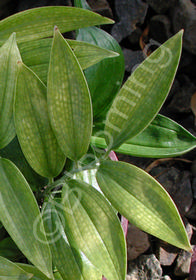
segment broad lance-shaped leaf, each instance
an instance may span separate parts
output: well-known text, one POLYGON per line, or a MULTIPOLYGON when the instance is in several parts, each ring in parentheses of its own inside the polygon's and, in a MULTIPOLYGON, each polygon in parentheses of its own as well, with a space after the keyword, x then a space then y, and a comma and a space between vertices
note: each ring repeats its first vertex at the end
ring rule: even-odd
POLYGON ((179 32, 162 45, 155 51, 141 64, 137 68, 123 86, 113 102, 106 119, 105 128, 106 139, 109 149, 113 149, 118 147, 128 139, 135 136, 145 129, 154 118, 158 112, 167 96, 172 84, 178 65, 180 57, 182 45, 182 31, 179 32))
MULTIPOLYGON (((47 77, 49 64, 51 47, 52 43, 52 38, 47 38, 45 39, 41 39, 27 42, 19 44, 19 47, 24 64, 25 64, 33 70, 46 85, 47 81, 47 77)), ((118 56, 118 53, 104 49, 94 45, 83 42, 72 40, 67 40, 74 53, 78 60, 82 68, 85 69, 105 58, 114 57, 118 56)))
POLYGON ((4 148, 13 139, 15 135, 15 131, 13 117, 13 104, 15 85, 17 74, 17 61, 21 59, 19 51, 16 43, 15 32, 10 37, 8 41, 0 48, 0 149, 4 148))
POLYGON ((52 178, 57 176, 61 172, 65 162, 65 157, 58 144, 50 123, 47 106, 47 95, 46 97, 47 90, 45 86, 34 73, 21 62, 19 64, 19 71, 16 88, 15 109, 15 122, 16 132, 23 152, 27 160, 31 166, 36 172, 44 177, 52 178))
POLYGON ((8 260, 7 259, 0 256, 0 279, 3 280, 9 280, 7 279, 16 280, 25 280, 32 279, 33 274, 28 273, 26 272, 21 268, 12 262, 8 260))
POLYGON ((58 25, 62 33, 66 32, 84 27, 95 25, 104 24, 109 24, 113 23, 113 20, 103 17, 98 14, 92 12, 77 8, 73 7, 56 6, 50 7, 43 7, 31 9, 15 14, 5 19, 0 21, 0 46, 9 37, 12 32, 17 32, 17 42, 26 42, 37 39, 52 36, 52 31, 55 25, 58 25))
POLYGON ((102 276, 101 272, 94 266, 92 264, 82 252, 70 244, 68 239, 64 230, 64 218, 60 212, 58 208, 64 211, 64 208, 58 200, 53 199, 49 199, 49 200, 43 211, 43 219, 45 228, 49 243, 50 243, 53 260, 55 266, 64 280, 73 280, 77 279, 86 280, 101 280, 102 276))
MULTIPOLYGON (((87 28, 79 29, 77 32, 77 40, 81 41, 85 41, 100 47, 117 52, 120 56, 113 58, 109 58, 99 62, 99 63, 85 70, 85 75, 90 91, 92 100, 93 108, 93 114, 95 122, 98 121, 105 120, 107 111, 108 111, 115 96, 119 90, 123 80, 125 67, 124 62, 124 56, 122 52, 121 48, 118 43, 111 35, 97 27, 89 27, 87 28)), ((77 7, 82 7, 85 9, 90 9, 86 1, 82 0, 83 1, 74 1, 77 7)))
POLYGON ((57 28, 55 28, 54 34, 54 38, 52 46, 48 77, 48 106, 51 123, 60 146, 66 156, 73 160, 78 160, 87 152, 92 131, 92 108, 89 90, 82 70, 72 50, 57 28))
MULTIPOLYGON (((161 115, 157 115, 150 125, 142 132, 138 135, 132 138, 127 140, 118 148, 114 149, 117 152, 134 156, 143 157, 147 157, 162 158, 167 157, 178 156, 183 154, 195 148, 196 146, 196 138, 190 133, 185 129, 177 123, 170 119, 166 117, 161 115)), ((99 131, 96 138, 96 135, 91 137, 91 144, 97 147, 106 149, 107 145, 104 138, 100 136, 99 131)))
POLYGON ((57 208, 63 222, 64 230, 71 246, 71 247, 84 253, 84 254, 94 266, 98 268, 103 275, 109 280, 117 279, 118 280, 124 280, 126 271, 126 252, 124 236, 119 220, 109 203, 106 200, 100 193, 91 186, 81 181, 69 180, 63 185, 62 201, 61 206, 57 208))
POLYGON ((139 228, 177 247, 187 250, 191 250, 191 247, 184 226, 177 209, 169 195, 159 183, 152 177, 141 169, 128 163, 120 162, 105 161, 100 166, 97 173, 98 184, 105 195, 114 207, 133 224, 139 228))
POLYGON ((28 259, 33 264, 48 277, 53 279, 52 268, 52 262, 50 250, 47 241, 41 215, 36 200, 28 184, 21 173, 12 162, 6 159, 0 158, 0 219, 7 231, 18 247, 28 259))

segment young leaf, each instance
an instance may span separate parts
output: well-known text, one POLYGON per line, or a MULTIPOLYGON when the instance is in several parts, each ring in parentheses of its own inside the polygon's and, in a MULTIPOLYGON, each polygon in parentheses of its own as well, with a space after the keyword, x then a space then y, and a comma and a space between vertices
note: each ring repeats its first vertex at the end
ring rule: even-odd
POLYGON ((182 30, 162 45, 155 51, 141 64, 137 68, 126 82, 116 97, 108 113, 105 125, 105 134, 111 137, 106 137, 107 143, 110 149, 114 149, 117 148, 128 139, 135 136, 145 129, 157 114, 164 101, 165 100, 170 89, 177 69, 180 57, 182 45, 182 30))
POLYGON ((44 177, 56 177, 61 172, 65 162, 65 157, 59 146, 52 130, 49 118, 47 106, 47 99, 46 94, 47 90, 45 86, 33 72, 22 63, 20 61, 19 66, 19 71, 16 88, 15 109, 15 122, 16 132, 23 152, 28 162, 36 172, 44 177))
POLYGON ((73 160, 78 160, 87 152, 92 131, 92 110, 89 90, 81 68, 73 52, 68 44, 57 29, 55 29, 48 75, 48 105, 50 118, 54 132, 61 147, 66 156, 73 160))
MULTIPOLYGON (((25 64, 33 70, 46 85, 47 81, 47 78, 51 47, 52 43, 52 38, 47 38, 45 39, 41 39, 27 42, 19 44, 19 47, 24 64, 25 64)), ((67 40, 74 53, 78 60, 82 68, 85 69, 105 58, 118 56, 118 53, 101 48, 97 46, 86 43, 73 40, 67 40)))
POLYGON ((52 263, 50 250, 47 242, 43 224, 38 205, 30 188, 24 177, 12 162, 6 159, 0 158, 0 219, 7 231, 18 247, 29 260, 32 263, 49 278, 53 278, 52 269, 52 263), (37 226, 38 222, 39 220, 39 229, 37 226))
POLYGON ((0 44, 8 39, 9 35, 13 32, 17 32, 17 42, 26 42, 37 39, 52 36, 52 30, 56 24, 58 25, 62 33, 66 32, 80 28, 94 25, 103 24, 110 24, 114 22, 112 20, 101 16, 95 13, 81 9, 73 7, 55 6, 49 7, 41 7, 27 10, 13 15, 0 21, 0 44))
POLYGON ((133 224, 139 228, 177 247, 187 250, 192 250, 182 221, 176 207, 168 194, 156 180, 148 174, 139 168, 130 164, 122 162, 105 161, 100 166, 97 173, 98 184, 105 195, 114 207, 133 224))
POLYGON ((4 258, 0 256, 0 279, 2 280, 6 280, 10 279, 15 280, 25 280, 32 279, 32 274, 26 272, 15 264, 5 258, 4 258))
POLYGON ((43 216, 44 224, 50 245, 53 258, 53 262, 55 266, 64 280, 73 280, 78 279, 87 280, 91 279, 92 280, 101 280, 102 276, 101 272, 95 267, 92 264, 82 252, 76 248, 71 246, 64 230, 64 219, 61 214, 58 210, 58 207, 62 208, 60 202, 50 199, 46 206, 44 207, 43 216))
POLYGON ((0 149, 4 148, 13 139, 15 135, 15 131, 13 117, 13 104, 15 85, 17 74, 17 61, 21 59, 19 51, 16 43, 15 32, 10 37, 8 41, 0 48, 0 113, 0 149))
MULTIPOLYGON (((150 125, 142 132, 138 135, 132 138, 127 140, 119 148, 113 149, 117 152, 134 156, 141 157, 145 157, 162 158, 167 157, 178 156, 183 154, 195 148, 196 146, 196 138, 184 128, 172 120, 166 117, 161 115, 157 115, 150 125)), ((100 137, 92 136, 91 139, 91 144, 97 147, 102 148, 108 148, 104 138, 100 137)))
POLYGON ((101 272, 108 280, 112 279, 123 280, 125 279, 126 265, 126 255, 124 235, 118 218, 110 205, 100 193, 91 186, 81 181, 71 180, 66 182, 63 188, 62 199, 62 205, 58 209, 64 218, 64 226, 65 232, 71 246, 84 253, 84 254, 94 266, 98 268, 101 272))

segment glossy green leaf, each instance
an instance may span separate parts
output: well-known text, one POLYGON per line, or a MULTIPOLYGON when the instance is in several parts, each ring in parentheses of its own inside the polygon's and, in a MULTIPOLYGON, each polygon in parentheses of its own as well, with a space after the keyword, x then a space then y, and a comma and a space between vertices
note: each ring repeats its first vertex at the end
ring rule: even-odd
MULTIPOLYGON (((121 85, 123 80, 125 67, 124 62, 124 56, 122 52, 121 48, 118 43, 111 35, 97 27, 88 27, 90 28, 79 29, 77 32, 77 40, 85 41, 103 48, 117 52, 119 56, 114 58, 110 58, 106 59, 91 67, 85 70, 85 76, 87 80, 91 95, 92 99, 94 120, 96 121, 105 120, 106 114, 111 104, 121 85)), ((86 9, 90 9, 86 1, 79 1, 75 1, 75 6, 80 7, 86 9)))
POLYGON ((17 263, 17 267, 18 266, 22 269, 28 273, 34 274, 32 275, 34 276, 30 279, 33 280, 48 280, 52 278, 49 278, 46 276, 39 270, 34 266, 27 264, 21 263, 17 263))
POLYGON ((63 208, 59 208, 60 213, 63 215, 65 232, 71 246, 77 250, 81 250, 93 265, 98 268, 101 272, 108 280, 116 279, 118 280, 125 279, 126 265, 126 255, 124 235, 118 218, 110 205, 106 200, 99 192, 89 185, 81 181, 69 180, 64 184, 62 198, 62 204, 63 208))
POLYGON ((73 247, 69 242, 69 237, 67 237, 64 228, 64 218, 60 212, 58 211, 59 209, 64 210, 61 204, 56 200, 49 200, 43 212, 43 216, 44 224, 48 238, 51 248, 53 258, 53 262, 55 266, 64 280, 73 280, 77 279, 86 280, 101 280, 102 276, 101 272, 95 267, 92 264, 82 252, 75 247, 73 247))
POLYGON ((171 38, 150 55, 144 62, 140 64, 123 86, 117 96, 116 96, 107 116, 105 127, 106 138, 109 149, 114 149, 118 147, 128 139, 135 136, 145 129, 154 118, 158 112, 167 96, 172 84, 178 65, 180 57, 182 45, 182 31, 181 31, 171 38))
POLYGON ((19 267, 15 264, 10 261, 7 260, 7 259, 0 256, 0 279, 3 280, 9 280, 7 279, 16 280, 25 280, 30 279, 32 278, 32 274, 26 272, 19 267))
POLYGON ((22 174, 12 162, 6 159, 0 158, 0 219, 7 231, 18 247, 29 260, 32 263, 47 276, 52 278, 52 263, 50 250, 47 242, 39 208, 35 198, 28 184, 22 174), (39 220, 39 229, 37 226, 38 222, 39 220))
MULTIPOLYGON (((27 42, 19 44, 19 47, 24 64, 25 64, 33 70, 46 85, 47 81, 47 76, 49 63, 52 40, 50 37, 45 39, 41 39, 27 42)), ((76 41, 72 40, 67 40, 74 53, 78 60, 82 68, 85 69, 105 58, 118 56, 118 54, 114 52, 83 42, 76 41)))
MULTIPOLYGON (((161 115, 157 115, 150 125, 142 132, 138 135, 132 138, 127 140, 119 148, 113 149, 117 152, 134 156, 141 157, 161 158, 168 157, 178 156, 183 154, 195 148, 196 146, 196 138, 184 128, 172 120, 166 117, 161 115)), ((97 147, 106 149, 107 145, 104 138, 100 137, 92 136, 91 139, 91 144, 97 147)))
POLYGON ((92 131, 92 110, 89 90, 81 68, 73 52, 68 44, 57 29, 55 29, 48 75, 48 106, 51 123, 60 146, 66 156, 73 160, 78 160, 87 152, 92 131))
POLYGON ((89 169, 78 172, 74 174, 73 179, 80 180, 92 186, 97 190, 100 192, 101 192, 101 190, 98 184, 96 179, 96 175, 97 169, 90 169, 88 170, 89 169))
POLYGON ((0 43, 6 41, 12 32, 17 32, 17 42, 26 42, 37 39, 52 36, 52 31, 55 25, 58 25, 62 33, 84 27, 100 24, 110 24, 114 22, 112 20, 101 16, 95 13, 81 9, 73 7, 57 6, 52 6, 48 7, 43 7, 26 10, 22 12, 13 15, 5 19, 0 21, 0 43))
POLYGON ((13 104, 15 85, 17 74, 17 61, 21 59, 19 51, 16 42, 15 34, 12 34, 9 39, 0 49, 0 150, 4 147, 13 139, 15 135, 15 131, 13 117, 13 104))
POLYGON ((169 195, 159 183, 152 177, 141 169, 128 163, 121 162, 105 161, 100 166, 97 173, 98 184, 105 195, 114 207, 133 224, 139 228, 177 247, 187 250, 191 250, 191 247, 184 226, 177 209, 169 195))
POLYGON ((36 172, 44 177, 56 177, 61 172, 65 162, 65 157, 58 144, 50 123, 47 106, 47 95, 46 97, 47 90, 45 86, 33 72, 22 63, 19 63, 19 71, 16 88, 15 109, 15 122, 16 132, 23 152, 28 162, 36 172))

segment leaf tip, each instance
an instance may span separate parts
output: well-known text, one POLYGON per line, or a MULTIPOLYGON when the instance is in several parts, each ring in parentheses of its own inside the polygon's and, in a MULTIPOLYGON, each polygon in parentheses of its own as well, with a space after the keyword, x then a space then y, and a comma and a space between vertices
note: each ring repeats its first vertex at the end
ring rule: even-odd
POLYGON ((54 28, 54 32, 55 32, 59 31, 58 27, 55 25, 54 28))

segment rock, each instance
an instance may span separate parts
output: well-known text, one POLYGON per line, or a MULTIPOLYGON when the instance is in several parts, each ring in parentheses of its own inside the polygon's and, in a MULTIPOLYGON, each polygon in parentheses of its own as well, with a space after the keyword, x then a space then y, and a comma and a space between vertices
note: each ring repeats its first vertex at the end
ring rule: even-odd
POLYGON ((133 1, 125 0, 115 0, 115 8, 119 22, 114 25, 111 32, 112 36, 119 42, 120 42, 126 37, 130 35, 136 28, 136 24, 139 23, 143 24, 147 11, 148 5, 141 0, 131 0, 133 1))
POLYGON ((7 17, 13 13, 14 13, 14 9, 16 5, 15 1, 9 0, 1 0, 0 3, 0 20, 6 17, 7 17))
POLYGON ((169 8, 174 7, 177 1, 175 0, 163 0, 165 1, 159 0, 146 0, 147 3, 158 13, 163 13, 169 9, 169 8))
POLYGON ((128 225, 127 240, 127 245, 128 261, 136 259, 137 257, 149 249, 150 245, 149 239, 148 238, 148 234, 142 231, 133 225, 131 224, 128 225))
POLYGON ((183 46, 185 49, 194 54, 196 54, 196 6, 189 0, 179 0, 178 3, 173 10, 171 17, 173 22, 173 28, 175 33, 184 28, 183 46))
POLYGON ((179 255, 176 261, 176 265, 174 270, 174 274, 177 276, 184 277, 189 275, 190 270, 191 260, 192 254, 189 252, 183 250, 179 255))
POLYGON ((96 12, 102 15, 103 16, 111 18, 113 18, 113 14, 111 9, 107 1, 105 0, 91 0, 89 1, 88 1, 90 6, 94 12, 96 12))
POLYGON ((25 1, 27 0, 20 0, 18 6, 18 11, 21 11, 32 8, 44 6, 61 6, 59 5, 66 6, 71 6, 71 0, 31 0, 25 1))
POLYGON ((136 46, 136 45, 139 46, 139 44, 140 38, 142 34, 142 30, 138 27, 136 27, 136 29, 131 33, 132 34, 128 36, 128 39, 131 45, 136 46))
MULTIPOLYGON (((192 186, 193 194, 193 198, 196 199, 196 177, 194 177, 192 181, 192 186)), ((195 160, 194 162, 196 163, 195 160)), ((196 169, 196 164, 195 167, 196 169)))
POLYGON ((171 31, 170 33, 171 24, 169 18, 165 15, 156 15, 152 17, 150 21, 150 25, 149 36, 160 43, 164 43, 170 36, 171 38, 171 31))
POLYGON ((186 216, 187 218, 193 220, 191 221, 196 221, 196 202, 195 199, 190 209, 186 214, 186 216))
POLYGON ((172 265, 177 256, 180 251, 181 250, 161 240, 159 240, 157 245, 156 256, 160 262, 162 264, 160 265, 168 266, 172 265))
POLYGON ((164 187, 171 196, 173 199, 181 215, 185 215, 189 210, 192 204, 193 198, 190 179, 190 173, 187 171, 180 172, 179 170, 172 166, 173 167, 169 168, 167 173, 164 173, 157 178, 158 180, 164 187))
POLYGON ((138 65, 139 67, 139 65, 144 59, 144 55, 142 51, 133 51, 129 49, 125 49, 124 47, 123 52, 125 60, 125 70, 130 73, 134 71, 132 70, 135 70, 138 65))
POLYGON ((134 280, 132 279, 138 280, 143 279, 147 280, 158 279, 156 280, 162 279, 162 269, 160 263, 157 259, 154 254, 150 254, 152 255, 142 255, 140 256, 134 261, 129 262, 128 273, 132 278, 129 279, 134 280))
POLYGON ((168 110, 175 113, 186 113, 191 112, 190 103, 191 105, 191 98, 194 93, 196 90, 196 85, 193 83, 191 81, 188 76, 184 75, 180 75, 177 77, 180 86, 176 92, 173 92, 173 97, 171 101, 168 106, 168 110))

